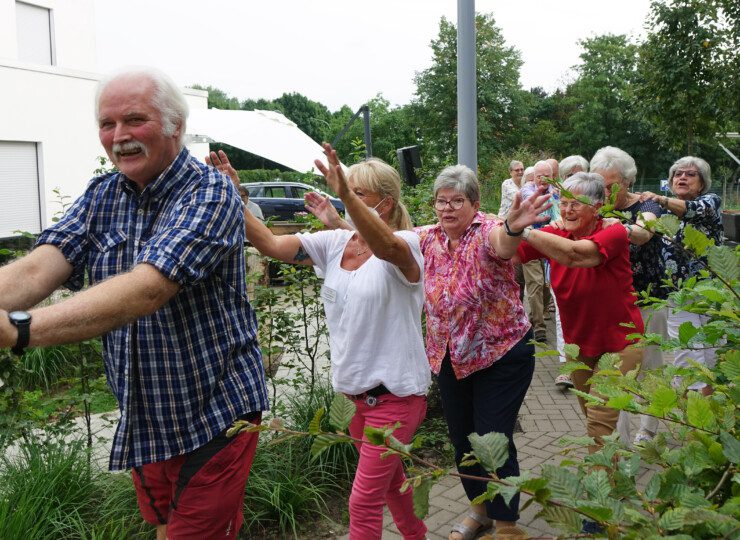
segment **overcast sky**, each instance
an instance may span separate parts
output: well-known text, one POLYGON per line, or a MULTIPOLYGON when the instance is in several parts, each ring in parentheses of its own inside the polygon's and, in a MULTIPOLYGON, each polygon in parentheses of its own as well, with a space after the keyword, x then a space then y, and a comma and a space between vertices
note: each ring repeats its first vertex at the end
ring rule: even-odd
MULTIPOLYGON (((430 42, 438 35, 439 19, 444 16, 456 23, 457 0, 179 0, 175 2, 159 0, 95 0, 98 70, 104 73, 125 65, 142 64, 160 67, 182 85, 200 84, 214 86, 239 99, 276 98, 286 92, 298 92, 335 110, 346 104, 355 109, 380 92, 394 105, 406 104, 414 97, 414 75, 432 64, 430 42)), ((550 92, 571 80, 570 68, 579 61, 579 40, 606 33, 622 33, 638 37, 644 35, 643 27, 650 0, 476 0, 477 12, 492 13, 506 40, 522 53, 521 85, 525 88, 541 86, 550 92)))

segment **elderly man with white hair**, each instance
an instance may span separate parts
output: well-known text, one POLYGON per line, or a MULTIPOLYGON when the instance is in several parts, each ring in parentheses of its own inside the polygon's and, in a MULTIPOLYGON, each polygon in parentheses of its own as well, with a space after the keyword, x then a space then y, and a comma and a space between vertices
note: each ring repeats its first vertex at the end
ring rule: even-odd
POLYGON ((183 95, 171 79, 157 70, 137 67, 100 81, 96 109, 100 142, 118 171, 95 177, 61 220, 42 232, 32 253, 0 269, 0 346, 21 354, 25 348, 77 342, 102 335, 107 380, 119 403, 120 421, 114 436, 109 465, 112 470, 131 469, 142 517, 157 527, 157 538, 235 538, 241 525, 244 490, 257 444, 257 433, 245 433, 229 438, 224 432, 239 418, 258 423, 268 403, 260 352, 256 338, 256 318, 246 296, 243 207, 232 184, 219 173, 194 159, 183 145, 188 108, 183 95), (31 309, 62 285, 78 291, 87 281, 89 288, 57 304, 31 309))

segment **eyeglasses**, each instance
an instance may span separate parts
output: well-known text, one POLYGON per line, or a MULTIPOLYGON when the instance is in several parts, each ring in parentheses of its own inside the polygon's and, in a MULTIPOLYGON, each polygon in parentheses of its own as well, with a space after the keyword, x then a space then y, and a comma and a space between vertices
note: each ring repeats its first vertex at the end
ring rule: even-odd
POLYGON ((434 200, 434 206, 436 210, 441 211, 445 210, 448 204, 453 210, 458 210, 464 206, 466 199, 464 198, 457 198, 449 201, 444 199, 439 198, 434 200))
POLYGON ((524 170, 524 168, 515 168, 517 169, 512 169, 513 172, 523 172, 524 170))
POLYGON ((560 208, 567 211, 570 207, 573 211, 578 211, 582 209, 586 205, 579 201, 569 201, 571 202, 564 201, 560 201, 559 204, 560 208))
POLYGON ((673 176, 673 178, 677 178, 683 176, 685 176, 689 178, 695 178, 699 176, 699 172, 698 171, 690 170, 676 170, 673 176))

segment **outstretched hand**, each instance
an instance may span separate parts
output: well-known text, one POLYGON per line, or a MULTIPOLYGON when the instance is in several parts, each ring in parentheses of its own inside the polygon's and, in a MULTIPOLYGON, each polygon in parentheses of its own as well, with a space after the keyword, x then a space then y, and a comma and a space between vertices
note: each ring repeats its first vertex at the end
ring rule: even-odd
POLYGON ((549 221, 550 217, 540 215, 552 206, 549 200, 551 196, 547 191, 547 186, 540 186, 531 196, 524 200, 522 200, 520 192, 516 194, 510 210, 507 216, 507 222, 511 231, 519 231, 532 224, 549 221))
POLYGON ((341 218, 337 210, 331 203, 328 196, 324 196, 314 191, 308 191, 304 196, 304 202, 306 209, 322 222, 327 228, 334 229, 340 227, 341 218))
POLYGON ((657 202, 659 202, 662 198, 663 200, 663 196, 649 191, 645 191, 639 194, 639 198, 640 202, 644 202, 650 200, 657 202))
POLYGON ((205 157, 205 161, 207 165, 215 167, 221 173, 229 177, 237 188, 240 186, 240 182, 238 174, 235 168, 231 165, 227 155, 223 150, 219 150, 218 153, 211 151, 210 154, 205 157))
POLYGON ((327 158, 328 165, 324 164, 321 160, 315 160, 314 163, 325 179, 327 183, 337 194, 342 199, 349 191, 349 187, 339 160, 335 151, 329 143, 323 142, 324 153, 327 158))

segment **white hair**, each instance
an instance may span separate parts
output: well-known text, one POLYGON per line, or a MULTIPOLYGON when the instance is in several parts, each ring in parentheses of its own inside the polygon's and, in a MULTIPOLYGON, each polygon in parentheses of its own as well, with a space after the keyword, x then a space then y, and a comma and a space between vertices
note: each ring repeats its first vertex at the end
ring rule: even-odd
POLYGON ((536 162, 534 166, 534 170, 535 169, 540 166, 546 166, 547 168, 550 172, 548 176, 548 178, 553 178, 554 174, 554 172, 552 166, 548 161, 544 160, 539 160, 541 161, 536 162))
POLYGON ((605 199, 604 186, 604 179, 600 174, 596 173, 578 172, 563 182, 563 187, 567 190, 576 195, 583 195, 589 198, 593 204, 603 203, 605 199))
POLYGON ((598 150, 591 159, 590 166, 590 171, 602 170, 600 171, 616 170, 619 174, 624 184, 629 187, 636 181, 637 169, 635 161, 629 154, 619 148, 610 146, 606 146, 598 150))
POLYGON ((184 141, 186 130, 186 123, 189 112, 188 104, 181 90, 171 78, 159 69, 143 66, 126 68, 108 75, 101 79, 97 87, 95 103, 95 116, 99 119, 99 108, 101 95, 112 82, 122 80, 134 81, 142 79, 150 81, 154 87, 154 91, 151 104, 160 112, 164 135, 172 136, 179 126, 180 130, 177 142, 181 149, 184 145, 184 141))
POLYGON ((684 156, 676 161, 670 168, 669 173, 669 187, 672 189, 674 173, 680 167, 695 166, 699 172, 703 185, 700 193, 703 194, 709 190, 711 186, 711 167, 706 161, 701 158, 693 156, 684 156))
POLYGON ((572 155, 563 159, 559 164, 559 170, 561 178, 564 178, 571 173, 572 170, 577 167, 580 167, 582 172, 587 172, 589 169, 589 162, 583 157, 579 155, 572 155))

